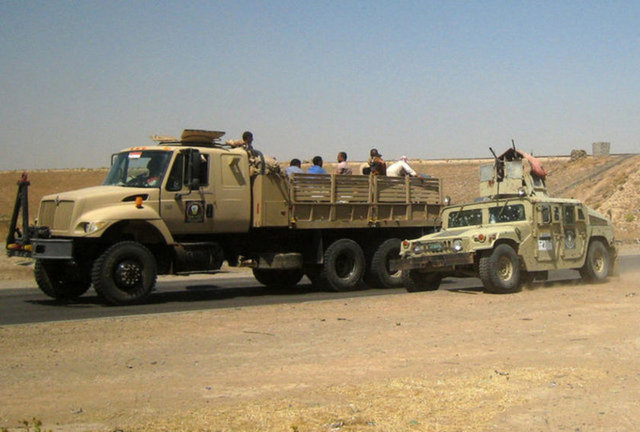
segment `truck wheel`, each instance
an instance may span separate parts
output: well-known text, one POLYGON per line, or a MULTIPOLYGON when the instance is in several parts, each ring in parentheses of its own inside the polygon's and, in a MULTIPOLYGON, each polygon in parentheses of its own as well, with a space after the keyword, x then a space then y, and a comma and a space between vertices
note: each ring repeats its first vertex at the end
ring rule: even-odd
POLYGON ((81 280, 78 276, 78 271, 72 271, 67 264, 57 261, 47 261, 38 259, 35 263, 34 272, 36 282, 41 291, 50 297, 60 300, 68 300, 77 298, 84 294, 89 288, 91 284, 91 280, 81 280))
POLYGON ((363 251, 357 243, 350 239, 339 239, 330 245, 326 250, 324 256, 324 263, 321 274, 321 278, 326 280, 331 289, 335 291, 348 291, 356 289, 361 281, 365 270, 365 259, 363 251))
POLYGON ((593 240, 589 245, 586 258, 585 263, 579 271, 582 278, 588 282, 602 282, 606 279, 609 272, 610 262, 610 255, 605 245, 599 240, 593 240))
POLYGON ((512 247, 506 244, 500 244, 490 252, 480 257, 479 266, 479 272, 480 278, 483 283, 486 292, 500 294, 518 292, 521 288, 521 273, 518 256, 512 247))
POLYGON ((433 291, 438 289, 442 279, 442 275, 434 272, 423 272, 414 269, 410 270, 406 270, 402 272, 402 283, 408 292, 412 292, 433 291))
POLYGON ((157 266, 155 258, 145 246, 133 241, 125 241, 115 244, 108 249, 95 261, 92 272, 92 282, 97 293, 110 304, 121 305, 140 303, 148 296, 155 284, 157 276, 157 266))
POLYGON ((392 238, 384 241, 377 247, 371 259, 365 278, 365 282, 370 286, 376 288, 398 288, 404 285, 401 271, 391 272, 389 260, 398 259, 400 250, 401 240, 396 238, 392 238))
POLYGON ((301 269, 266 269, 254 268, 253 271, 254 276, 259 282, 268 287, 294 288, 303 277, 303 273, 301 269))

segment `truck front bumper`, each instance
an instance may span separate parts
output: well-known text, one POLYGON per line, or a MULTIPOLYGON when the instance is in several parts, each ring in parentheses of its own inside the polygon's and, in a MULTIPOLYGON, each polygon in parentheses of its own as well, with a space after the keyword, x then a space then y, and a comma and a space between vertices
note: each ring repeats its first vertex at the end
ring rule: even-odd
POLYGON ((391 265, 398 270, 403 270, 420 269, 424 270, 450 268, 454 269, 455 267, 460 266, 473 265, 476 253, 470 252, 468 253, 462 253, 439 255, 430 255, 408 258, 402 258, 391 265), (397 263, 397 266, 392 265, 397 263))
POLYGON ((73 241, 69 239, 32 239, 32 258, 39 259, 53 259, 68 260, 73 259, 73 241))

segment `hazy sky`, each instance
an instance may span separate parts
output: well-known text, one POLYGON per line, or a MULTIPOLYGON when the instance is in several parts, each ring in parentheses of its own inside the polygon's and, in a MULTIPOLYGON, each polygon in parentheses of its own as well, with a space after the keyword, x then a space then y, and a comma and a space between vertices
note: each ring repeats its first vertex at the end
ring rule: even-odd
POLYGON ((244 130, 254 131, 256 147, 282 161, 295 157, 308 159, 317 154, 333 162, 338 151, 346 150, 351 160, 365 160, 371 147, 377 147, 387 160, 400 157, 445 158, 488 156, 488 147, 503 151, 514 138, 519 147, 540 154, 567 154, 576 147, 590 151, 592 141, 611 141, 613 153, 640 151, 640 2, 634 1, 287 1, 51 1, 1 0, 0 9, 0 170, 108 166, 110 154, 128 146, 153 144, 148 137, 156 133, 178 136, 184 128, 225 130, 228 138, 238 138, 244 130))

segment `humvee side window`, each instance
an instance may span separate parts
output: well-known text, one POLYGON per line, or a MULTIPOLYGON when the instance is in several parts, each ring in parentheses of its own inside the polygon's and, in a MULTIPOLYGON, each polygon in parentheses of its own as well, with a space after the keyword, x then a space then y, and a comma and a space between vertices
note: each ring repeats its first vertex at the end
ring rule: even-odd
POLYGON ((584 214, 582 208, 578 208, 578 220, 582 220, 581 221, 585 219, 584 214))
POLYGON ((523 204, 518 204, 516 205, 504 205, 493 207, 489 209, 489 223, 494 223, 513 222, 518 221, 525 220, 525 210, 523 204))
POLYGON ((572 205, 568 206, 564 206, 563 209, 563 223, 566 225, 573 225, 575 222, 575 207, 572 205))
POLYGON ((549 205, 547 204, 541 204, 541 209, 542 223, 546 224, 551 223, 551 209, 549 205))
POLYGON ((560 211, 558 206, 554 206, 553 209, 554 218, 554 222, 558 222, 560 219, 560 211))
POLYGON ((183 184, 184 162, 184 155, 181 153, 177 155, 172 168, 165 188, 169 191, 181 191, 183 184))
POLYGON ((462 227, 482 224, 482 209, 472 209, 470 210, 465 210, 454 212, 450 212, 448 220, 448 228, 462 227))

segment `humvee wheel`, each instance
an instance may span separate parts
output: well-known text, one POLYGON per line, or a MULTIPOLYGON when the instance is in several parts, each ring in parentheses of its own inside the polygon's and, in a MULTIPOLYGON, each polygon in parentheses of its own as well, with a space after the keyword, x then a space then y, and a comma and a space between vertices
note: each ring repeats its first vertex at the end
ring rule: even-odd
POLYGON ((36 282, 41 291, 48 296, 58 300, 68 300, 77 298, 84 294, 90 287, 92 281, 79 279, 77 271, 73 272, 66 263, 55 261, 48 261, 37 259, 34 268, 34 274, 36 282))
POLYGON ((599 240, 593 240, 589 246, 584 266, 579 270, 581 277, 588 282, 603 282, 606 278, 609 272, 610 262, 610 255, 605 245, 599 240))
POLYGON ((108 249, 95 261, 92 272, 92 279, 95 291, 107 302, 114 305, 127 305, 141 302, 149 295, 155 284, 157 276, 157 267, 155 258, 149 250, 141 244, 131 241, 125 241, 115 244, 108 249))
POLYGON ((433 291, 438 289, 441 283, 442 277, 439 273, 431 272, 421 272, 415 269, 407 270, 402 271, 402 282, 408 292, 412 292, 433 291))
POLYGON ((401 240, 396 238, 390 238, 378 245, 369 263, 369 266, 365 275, 365 282, 370 286, 376 288, 396 288, 404 286, 401 271, 391 272, 389 260, 398 259, 400 250, 401 240))
POLYGON ((480 278, 483 283, 486 292, 500 294, 518 292, 521 288, 521 273, 518 256, 512 247, 506 244, 500 244, 490 252, 485 254, 480 257, 479 266, 479 272, 480 278))
POLYGON ((327 282, 330 288, 334 291, 348 291, 356 289, 361 282, 365 269, 365 259, 363 251, 355 241, 343 238, 336 241, 327 248, 324 255, 324 262, 321 273, 321 278, 327 282))
POLYGON ((253 276, 261 283, 266 286, 272 288, 278 287, 287 288, 294 288, 303 277, 303 271, 300 269, 267 269, 253 268, 253 276))

